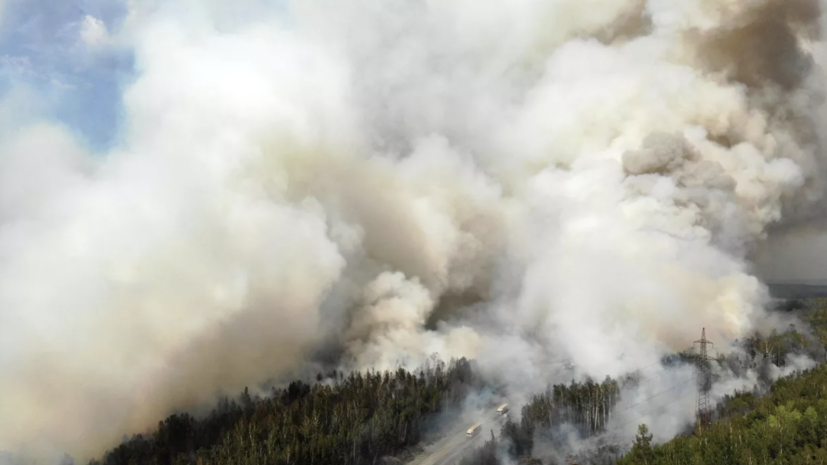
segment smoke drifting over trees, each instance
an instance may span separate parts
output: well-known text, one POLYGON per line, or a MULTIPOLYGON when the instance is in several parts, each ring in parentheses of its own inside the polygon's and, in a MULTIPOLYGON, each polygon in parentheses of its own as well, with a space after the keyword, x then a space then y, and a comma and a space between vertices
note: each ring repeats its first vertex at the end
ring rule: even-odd
MULTIPOLYGON (((686 348, 704 326, 718 344, 788 324, 766 313, 767 291, 752 272, 751 259, 771 227, 806 225, 823 209, 823 100, 821 4, 814 0, 547 0, 437 1, 297 0, 281 3, 184 0, 173 4, 134 1, 122 26, 105 28, 107 42, 135 52, 137 78, 123 89, 125 116, 118 144, 105 154, 92 153, 65 127, 36 117, 25 87, 11 89, 0 105, 0 451, 65 451, 84 460, 116 444, 124 432, 144 430, 174 411, 301 369, 322 353, 342 369, 414 367, 432 355, 475 358, 485 376, 507 384, 516 397, 542 391, 554 377, 556 360, 569 357, 581 374, 601 379, 657 363, 662 355, 686 348)), ((678 427, 692 412, 691 401, 663 414, 678 427)))

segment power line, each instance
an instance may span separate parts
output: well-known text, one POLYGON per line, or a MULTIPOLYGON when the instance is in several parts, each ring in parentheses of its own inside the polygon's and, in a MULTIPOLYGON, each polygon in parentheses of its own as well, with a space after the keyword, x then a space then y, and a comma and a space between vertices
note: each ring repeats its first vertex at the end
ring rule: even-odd
MULTIPOLYGON (((711 375, 709 365, 708 345, 713 345, 710 341, 706 339, 705 332, 705 328, 702 328, 702 338, 694 343, 700 344, 699 366, 696 372, 698 380, 698 395, 697 410, 699 427, 707 427, 711 420, 711 407, 709 397, 709 393, 711 386, 711 375)), ((623 409, 613 412, 615 415, 629 410, 673 390, 683 384, 690 379, 685 379, 684 381, 656 394, 623 409)), ((641 382, 660 376, 668 371, 668 368, 664 368, 655 374, 640 381, 641 382)), ((667 406, 691 394, 691 392, 679 397, 663 406, 667 406)), ((663 407, 650 411, 649 414, 657 411, 663 407)), ((621 425, 619 426, 625 426, 628 422, 621 425)), ((642 418, 642 414, 637 418, 642 418)))
POLYGON ((639 383, 656 378, 669 371, 668 367, 664 367, 659 370, 659 371, 652 375, 646 378, 638 379, 640 380, 634 380, 639 383))
MULTIPOLYGON (((571 358, 557 359, 559 360, 550 361, 545 363, 545 366, 570 363, 574 364, 571 358)), ((657 365, 663 365, 663 359, 658 361, 650 364, 643 367, 634 369, 629 371, 631 372, 642 371, 657 365)))
POLYGON ((631 423, 639 420, 645 416, 650 414, 655 413, 680 400, 686 398, 695 392, 689 391, 681 396, 655 409, 649 411, 643 414, 640 414, 636 417, 628 421, 617 426, 617 429, 627 425, 631 423))
MULTIPOLYGON (((678 387, 686 384, 686 382, 691 380, 691 376, 670 387, 665 390, 653 395, 634 404, 628 406, 620 410, 616 410, 612 412, 612 415, 616 415, 646 403, 653 399, 673 390, 678 387)), ((656 378, 669 371, 669 367, 662 367, 656 373, 642 379, 636 381, 639 383, 656 378)), ((640 372, 657 365, 663 365, 663 359, 635 370, 632 372, 640 372)), ((548 365, 560 363, 565 363, 570 362, 570 359, 569 359, 548 363, 548 365)), ((683 395, 679 399, 684 397, 687 395, 683 395)), ((705 337, 705 329, 704 331, 704 339, 705 337)))
POLYGON ((659 361, 635 370, 632 372, 642 371, 657 365, 661 365, 663 364, 663 360, 659 360, 659 361))
MULTIPOLYGON (((657 378, 670 371, 669 367, 663 367, 657 372, 649 377, 638 380, 636 380, 638 384, 643 383, 643 382, 657 378)), ((674 386, 671 388, 670 389, 674 389, 674 386)), ((630 408, 634 406, 635 405, 628 407, 630 408)))
MULTIPOLYGON (((695 345, 699 345, 698 356, 698 363, 696 371, 698 392, 697 408, 698 429, 707 427, 711 421, 711 408, 709 395, 711 388, 711 375, 709 350, 713 343, 706 339, 705 328, 703 328, 701 339, 694 342, 692 350, 694 351, 695 345)), ((681 386, 686 386, 691 377, 682 379, 679 383, 622 409, 611 412, 612 417, 649 402, 656 398, 672 391, 681 386)), ((639 413, 636 417, 617 426, 618 429, 647 416, 662 410, 694 393, 690 391, 661 406, 644 413, 639 413)), ((638 383, 656 378, 669 371, 669 367, 663 367, 655 373, 645 378, 637 380, 638 383)), ((657 365, 663 365, 663 359, 634 371, 639 372, 657 365)))
POLYGON ((620 410, 614 411, 613 414, 614 415, 624 412, 634 407, 638 406, 647 402, 654 398, 671 391, 680 386, 685 386, 687 381, 691 380, 691 376, 690 378, 683 379, 680 383, 674 385, 665 390, 651 396, 625 408, 620 410))

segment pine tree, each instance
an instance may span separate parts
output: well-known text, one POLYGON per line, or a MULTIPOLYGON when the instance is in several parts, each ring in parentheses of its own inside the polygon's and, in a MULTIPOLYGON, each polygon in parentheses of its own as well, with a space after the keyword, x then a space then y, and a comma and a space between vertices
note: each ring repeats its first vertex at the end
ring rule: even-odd
POLYGON ((650 432, 646 424, 640 424, 638 430, 638 434, 636 435, 636 439, 629 456, 633 463, 647 465, 653 464, 654 454, 651 443, 653 436, 650 432))

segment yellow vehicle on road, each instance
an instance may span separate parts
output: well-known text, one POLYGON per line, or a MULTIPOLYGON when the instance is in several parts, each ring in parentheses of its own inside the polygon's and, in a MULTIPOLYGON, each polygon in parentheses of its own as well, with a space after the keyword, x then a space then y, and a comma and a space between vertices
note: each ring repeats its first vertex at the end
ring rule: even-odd
POLYGON ((466 434, 468 438, 472 438, 479 434, 479 433, 481 429, 481 423, 477 423, 467 430, 466 434))

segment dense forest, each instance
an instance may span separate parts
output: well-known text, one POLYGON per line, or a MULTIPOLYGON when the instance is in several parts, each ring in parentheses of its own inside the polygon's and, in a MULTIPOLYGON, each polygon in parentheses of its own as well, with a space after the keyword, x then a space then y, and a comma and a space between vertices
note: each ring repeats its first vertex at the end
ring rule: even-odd
POLYGON ((394 454, 419 442, 424 426, 437 412, 456 407, 471 393, 481 387, 469 362, 463 359, 446 364, 441 362, 416 374, 406 371, 341 374, 334 371, 325 378, 320 375, 314 385, 295 382, 265 398, 252 398, 245 390, 238 402, 224 399, 208 417, 198 420, 187 414, 172 415, 160 423, 154 433, 133 437, 105 455, 101 461, 93 461, 91 465, 151 465, 216 464, 231 465, 260 464, 373 464, 384 456, 394 454))
MULTIPOLYGON (((765 394, 759 391, 737 393, 725 397, 716 407, 715 416, 718 420, 705 430, 689 435, 680 436, 662 445, 652 446, 652 436, 646 425, 641 425, 631 451, 619 461, 620 465, 644 464, 649 465, 668 464, 672 465, 691 464, 827 464, 827 365, 822 363, 815 368, 777 380, 765 394)), ((783 366, 788 353, 805 354, 820 362, 824 362, 824 349, 827 345, 827 299, 789 302, 789 307, 800 312, 808 327, 801 334, 793 328, 783 333, 774 333, 766 338, 753 337, 743 342, 748 355, 783 366)))
MULTIPOLYGON (((89 465, 270 464, 372 464, 412 446, 421 441, 423 428, 437 413, 459 406, 469 393, 480 390, 482 383, 474 374, 470 361, 462 359, 446 365, 438 361, 433 369, 423 369, 417 376, 404 370, 391 373, 334 373, 325 378, 320 375, 313 386, 297 381, 265 398, 254 398, 245 390, 238 400, 223 399, 210 415, 200 420, 186 414, 174 414, 158 424, 157 430, 151 434, 134 436, 89 465)), ((562 425, 570 425, 586 436, 603 431, 613 408, 621 398, 618 382, 607 377, 601 384, 589 380, 551 386, 546 392, 536 395, 522 409, 520 422, 505 421, 500 434, 504 442, 492 440, 480 450, 473 453, 469 460, 488 460, 500 443, 509 445, 505 452, 516 457, 530 455, 535 437, 562 425)))
MULTIPOLYGON (((740 392, 726 397, 716 405, 716 417, 720 419, 703 431, 680 436, 662 445, 652 445, 653 436, 645 425, 640 425, 636 439, 628 453, 622 457, 618 448, 614 447, 590 451, 558 461, 544 456, 542 462, 531 456, 537 431, 552 431, 554 426, 546 412, 551 399, 548 395, 538 396, 523 408, 523 418, 520 426, 510 422, 505 423, 498 438, 492 438, 462 461, 462 465, 500 465, 511 462, 506 459, 521 458, 525 464, 531 461, 549 464, 573 463, 599 465, 613 463, 627 465, 790 464, 827 464, 827 365, 823 365, 776 380, 766 396, 756 392, 740 392)), ((549 436, 545 441, 554 441, 549 436)))
MULTIPOLYGON (((501 465, 506 458, 519 458, 522 463, 544 463, 532 456, 535 441, 539 440, 553 446, 558 445, 557 432, 564 428, 567 434, 574 430, 582 439, 603 433, 614 408, 620 400, 621 387, 617 381, 607 377, 601 384, 588 380, 583 383, 573 382, 567 386, 561 384, 550 386, 544 393, 534 395, 530 402, 522 407, 519 424, 507 419, 503 424, 498 438, 493 437, 482 447, 470 454, 462 460, 461 465, 501 465)), ((616 450, 612 450, 609 463, 613 463, 619 455, 616 450)), ((560 435, 560 440, 565 441, 565 435, 560 435)))
POLYGON ((718 407, 719 413, 723 418, 700 433, 678 437, 664 444, 655 446, 651 444, 652 436, 645 425, 641 425, 631 452, 619 461, 620 465, 644 464, 648 465, 745 464, 827 464, 827 365, 821 365, 809 371, 778 380, 772 387, 769 395, 761 396, 750 393, 740 393, 726 398, 718 407))
MULTIPOLYGON (((652 446, 652 435, 645 425, 640 425, 635 442, 629 446, 608 445, 561 459, 557 457, 542 457, 545 464, 569 463, 599 465, 617 463, 622 465, 687 464, 827 464, 827 365, 823 364, 827 345, 827 299, 788 302, 784 311, 795 311, 803 323, 799 329, 792 325, 784 331, 775 331, 768 335, 753 334, 736 343, 742 349, 725 355, 718 355, 711 360, 714 375, 712 382, 723 369, 739 376, 751 369, 759 375, 755 390, 728 395, 716 405, 712 418, 717 420, 709 429, 699 433, 691 431, 663 445, 652 446), (785 367, 791 355, 803 355, 822 364, 809 371, 795 373, 773 383, 769 366, 785 367), (624 456, 620 453, 624 450, 630 451, 624 456)), ((572 395, 563 387, 555 386, 544 394, 536 396, 522 410, 522 420, 519 425, 509 422, 503 425, 499 438, 493 438, 482 447, 466 457, 462 465, 498 465, 520 459, 525 462, 539 460, 533 457, 535 442, 539 440, 565 451, 562 444, 555 444, 554 430, 563 422, 571 421, 582 438, 600 434, 606 419, 582 423, 583 407, 577 413, 555 406, 572 395), (565 416, 550 414, 555 408, 567 412, 565 416)), ((675 366, 686 363, 698 363, 697 355, 691 349, 664 358, 663 366, 675 366)), ((616 382, 609 380, 602 385, 608 394, 618 387, 616 382)), ((622 379, 620 385, 627 386, 636 382, 638 374, 622 379)))
MULTIPOLYGON (((159 423, 156 430, 124 439, 123 443, 89 465, 336 464, 375 464, 387 457, 400 457, 422 442, 424 432, 437 431, 441 414, 459 408, 468 395, 486 388, 467 359, 454 360, 447 364, 435 360, 418 372, 410 371, 319 374, 313 383, 295 381, 264 396, 252 396, 247 389, 236 399, 223 398, 209 415, 197 418, 185 413, 173 414, 159 423)), ((752 369, 760 375, 757 389, 728 396, 715 409, 713 426, 700 434, 687 434, 662 445, 652 445, 652 436, 642 424, 634 443, 581 453, 571 463, 661 464, 742 463, 827 463, 827 365, 771 383, 768 365, 785 366, 791 354, 802 354, 823 363, 827 344, 827 299, 793 304, 806 324, 765 336, 753 335, 738 342, 743 350, 712 359, 717 371, 728 370, 738 375, 752 369)), ((571 433, 582 439, 602 435, 623 391, 640 381, 640 373, 614 380, 574 382, 549 386, 545 392, 536 394, 521 408, 518 420, 505 419, 497 433, 461 461, 463 465, 495 465, 517 459, 524 463, 566 463, 549 457, 533 458, 538 443, 556 449, 571 433)), ((691 350, 663 358, 664 367, 698 362, 691 350)))
POLYGON ((589 380, 583 383, 573 382, 569 385, 554 385, 544 393, 534 396, 530 402, 522 407, 520 424, 507 420, 502 427, 500 438, 504 443, 509 455, 515 457, 531 456, 534 440, 536 436, 552 442, 555 429, 565 425, 573 427, 583 437, 588 437, 604 431, 613 409, 620 399, 620 388, 617 381, 607 377, 603 383, 595 383, 589 380))

